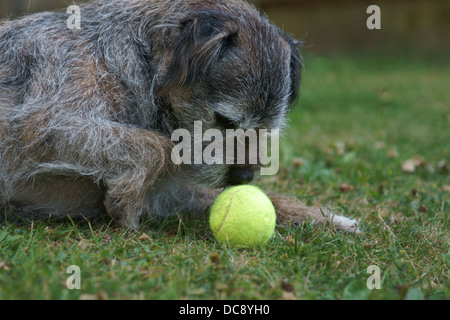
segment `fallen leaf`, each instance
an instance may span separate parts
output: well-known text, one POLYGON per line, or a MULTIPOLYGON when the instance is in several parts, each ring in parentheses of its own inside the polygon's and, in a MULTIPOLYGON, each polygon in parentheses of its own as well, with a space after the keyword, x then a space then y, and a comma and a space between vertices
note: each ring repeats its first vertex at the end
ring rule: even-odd
POLYGON ((282 281, 281 285, 283 290, 287 292, 292 292, 294 291, 294 287, 292 283, 286 281, 282 281))
POLYGON ((336 141, 334 147, 335 145, 336 154, 339 155, 343 155, 345 152, 345 142, 340 141, 336 141))
POLYGON ((352 191, 354 187, 351 185, 346 183, 342 183, 339 187, 340 192, 344 193, 347 192, 352 191))
POLYGON ((6 261, 1 261, 0 264, 0 271, 1 269, 6 270, 10 270, 10 269, 7 264, 6 261))
POLYGON ((446 161, 444 160, 442 160, 437 163, 436 168, 439 173, 445 174, 449 172, 450 170, 450 165, 447 165, 446 161))
POLYGON ((292 236, 292 235, 289 234, 286 238, 286 240, 285 238, 287 244, 291 246, 294 246, 295 244, 295 240, 292 236))
POLYGON ((286 291, 282 291, 282 295, 281 300, 298 300, 298 298, 291 292, 286 291))
POLYGON ((300 167, 304 165, 305 164, 305 160, 301 158, 296 158, 292 160, 291 164, 295 167, 300 167))
POLYGON ((215 287, 217 291, 224 291, 228 289, 230 287, 227 284, 223 283, 217 283, 215 287))
POLYGON ((213 252, 215 253, 211 253, 209 257, 210 257, 210 259, 211 263, 216 264, 218 264, 220 261, 220 254, 217 252, 213 252))
POLYGON ((398 150, 396 149, 398 148, 392 147, 394 148, 390 148, 388 152, 388 157, 394 159, 394 158, 398 158, 399 154, 398 150))
POLYGON ((85 239, 81 239, 78 243, 77 245, 81 247, 83 250, 89 247, 90 245, 89 241, 85 239))
POLYGON ((402 164, 402 171, 410 173, 415 171, 416 167, 416 162, 414 160, 410 159, 411 160, 408 160, 403 163, 402 164))
POLYGON ((201 295, 206 293, 206 289, 202 288, 198 288, 191 290, 190 293, 196 295, 201 295))
POLYGON ((142 233, 141 236, 138 237, 138 240, 143 241, 147 241, 151 242, 152 240, 146 233, 142 233))
POLYGON ((421 167, 425 164, 424 163, 423 159, 419 157, 414 157, 416 158, 409 159, 402 163, 402 171, 406 172, 411 173, 415 171, 417 167, 421 167))
POLYGON ((420 213, 424 213, 428 211, 428 210, 425 205, 420 205, 418 209, 418 210, 420 213))
POLYGON ((104 300, 108 299, 106 294, 102 292, 98 292, 97 294, 81 294, 79 298, 79 300, 104 300))

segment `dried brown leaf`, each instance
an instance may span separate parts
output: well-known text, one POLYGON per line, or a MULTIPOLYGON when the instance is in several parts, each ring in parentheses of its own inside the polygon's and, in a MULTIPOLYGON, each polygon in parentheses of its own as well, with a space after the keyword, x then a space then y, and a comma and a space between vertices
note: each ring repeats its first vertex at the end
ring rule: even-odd
POLYGON ((340 192, 342 192, 343 193, 352 191, 354 187, 351 185, 346 183, 342 183, 339 187, 340 192))

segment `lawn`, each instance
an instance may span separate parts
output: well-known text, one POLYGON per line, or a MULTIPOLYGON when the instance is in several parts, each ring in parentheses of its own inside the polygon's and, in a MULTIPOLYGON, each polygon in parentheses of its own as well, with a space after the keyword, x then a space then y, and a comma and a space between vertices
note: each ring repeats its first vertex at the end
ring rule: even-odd
POLYGON ((380 55, 320 56, 306 55, 301 99, 290 115, 290 126, 281 142, 281 167, 278 175, 261 178, 256 184, 269 189, 292 194, 311 204, 322 205, 359 220, 362 234, 352 235, 308 223, 296 228, 277 227, 275 238, 265 247, 248 249, 232 247, 215 242, 206 220, 191 220, 174 217, 161 221, 145 221, 138 231, 126 231, 106 221, 36 221, 0 225, 0 299, 450 299, 449 281, 450 139, 450 62, 442 59, 425 59, 403 56, 385 57, 380 55), (69 265, 78 265, 81 272, 81 289, 69 290, 66 285, 69 265), (367 289, 368 266, 378 266, 380 273, 380 289, 367 289))

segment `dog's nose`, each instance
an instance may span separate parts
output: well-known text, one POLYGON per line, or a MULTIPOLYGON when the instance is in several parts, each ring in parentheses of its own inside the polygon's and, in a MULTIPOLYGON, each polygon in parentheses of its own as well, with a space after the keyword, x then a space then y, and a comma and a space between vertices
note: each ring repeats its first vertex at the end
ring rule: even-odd
POLYGON ((244 184, 248 183, 252 181, 254 176, 252 170, 245 168, 233 168, 230 170, 229 177, 229 184, 232 185, 237 185, 244 184))

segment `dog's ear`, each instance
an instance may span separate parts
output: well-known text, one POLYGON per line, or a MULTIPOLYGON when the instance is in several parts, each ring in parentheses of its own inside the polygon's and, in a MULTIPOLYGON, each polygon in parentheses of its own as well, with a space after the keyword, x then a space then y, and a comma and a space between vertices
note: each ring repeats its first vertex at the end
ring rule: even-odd
POLYGON ((300 90, 300 85, 301 75, 303 67, 303 60, 300 52, 300 48, 303 44, 303 41, 299 41, 294 39, 285 32, 277 28, 280 34, 284 39, 284 40, 288 42, 291 51, 290 60, 290 72, 291 84, 289 100, 289 105, 292 107, 298 99, 300 90))
POLYGON ((298 100, 300 89, 300 84, 301 74, 303 66, 303 61, 300 52, 299 46, 303 44, 303 42, 295 40, 289 37, 288 41, 291 49, 290 66, 291 89, 290 91, 289 104, 292 106, 298 100))
POLYGON ((180 34, 174 48, 173 56, 163 83, 161 89, 157 91, 159 95, 166 95, 172 88, 187 86, 201 79, 223 55, 227 49, 233 45, 237 36, 239 29, 237 22, 231 17, 219 11, 213 10, 198 11, 180 22, 180 34))

